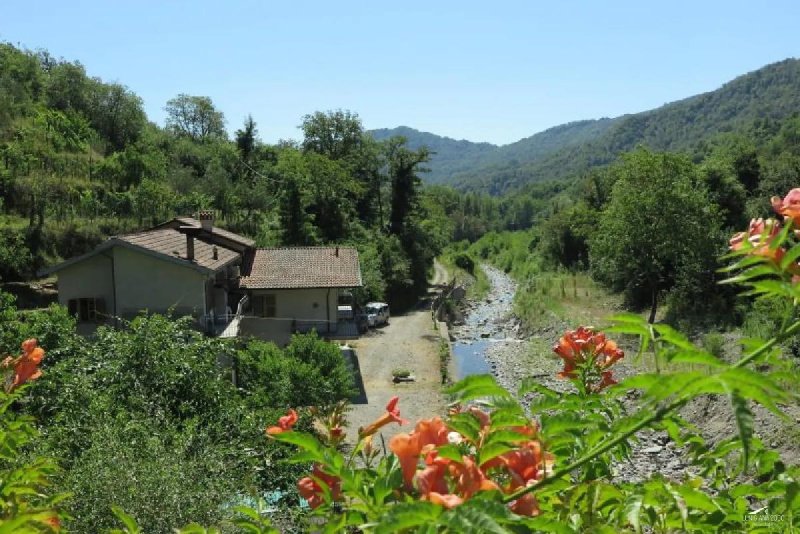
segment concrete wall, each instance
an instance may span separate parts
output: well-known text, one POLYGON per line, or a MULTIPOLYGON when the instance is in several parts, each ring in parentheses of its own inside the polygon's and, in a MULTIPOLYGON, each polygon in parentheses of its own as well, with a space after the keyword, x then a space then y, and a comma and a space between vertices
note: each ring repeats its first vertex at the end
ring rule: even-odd
POLYGON ((122 247, 114 247, 115 280, 117 288, 118 315, 124 317, 134 316, 143 310, 160 313, 173 309, 176 316, 189 315, 199 315, 205 313, 205 291, 207 276, 189 268, 142 253, 122 247))
POLYGON ((337 301, 338 293, 336 288, 329 289, 251 290, 251 297, 270 294, 275 295, 276 309, 276 317, 284 320, 313 321, 317 322, 330 320, 333 326, 335 325, 337 314, 337 301))
POLYGON ((60 304, 66 307, 70 299, 89 298, 102 299, 104 303, 105 313, 112 314, 114 309, 114 294, 112 280, 112 261, 110 257, 111 252, 107 251, 109 255, 99 254, 85 260, 69 266, 58 272, 58 300, 60 304))
POLYGON ((276 317, 272 318, 252 317, 252 305, 240 325, 240 335, 247 336, 252 336, 282 344, 287 343, 294 329, 307 330, 313 326, 321 336, 326 335, 328 323, 332 332, 336 331, 338 292, 337 288, 324 289, 251 290, 251 299, 260 295, 270 294, 275 295, 276 317))
POLYGON ((292 322, 266 318, 245 317, 241 319, 239 330, 239 336, 246 337, 251 336, 262 340, 271 341, 280 346, 287 345, 292 335, 291 326, 292 322))

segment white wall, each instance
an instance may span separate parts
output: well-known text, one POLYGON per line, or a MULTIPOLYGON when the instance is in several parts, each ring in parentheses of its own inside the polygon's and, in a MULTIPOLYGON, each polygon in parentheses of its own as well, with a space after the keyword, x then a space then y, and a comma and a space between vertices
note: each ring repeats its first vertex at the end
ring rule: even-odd
POLYGON ((176 316, 189 315, 199 315, 205 313, 205 290, 207 277, 196 270, 119 246, 114 248, 115 280, 117 288, 118 314, 123 317, 130 317, 145 309, 151 312, 165 313, 168 309, 173 309, 176 316))
POLYGON ((294 328, 299 328, 315 326, 318 333, 323 336, 328 333, 327 325, 330 324, 330 332, 336 332, 338 290, 335 288, 326 289, 252 290, 251 297, 268 294, 275 295, 276 313, 276 318, 261 318, 252 316, 252 299, 250 311, 245 313, 246 317, 241 321, 240 334, 244 336, 248 335, 282 344, 287 343, 294 328))
POLYGON ((58 297, 60 305, 67 306, 70 299, 87 298, 101 299, 104 301, 105 313, 112 314, 114 309, 114 294, 112 280, 112 259, 102 253, 67 267, 58 272, 58 297))
POLYGON ((337 313, 337 289, 311 289, 255 290, 251 291, 252 297, 269 294, 275 295, 276 309, 276 317, 281 319, 303 321, 330 321, 335 325, 337 313))

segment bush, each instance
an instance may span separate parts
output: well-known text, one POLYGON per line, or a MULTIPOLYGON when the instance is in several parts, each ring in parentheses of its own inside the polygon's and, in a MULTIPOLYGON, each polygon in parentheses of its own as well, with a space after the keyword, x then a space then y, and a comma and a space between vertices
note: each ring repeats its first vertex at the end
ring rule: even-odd
POLYGON ((237 373, 239 385, 247 397, 250 405, 257 408, 320 405, 329 405, 356 394, 352 372, 347 366, 337 345, 319 338, 317 334, 313 332, 308 334, 298 334, 293 336, 289 345, 283 351, 272 343, 253 340, 237 354, 237 373))
POLYGON ((67 472, 65 484, 75 496, 70 503, 71 520, 69 526, 74 532, 103 532, 117 525, 110 506, 119 506, 138 521, 146 532, 170 534, 173 528, 197 521, 215 525, 227 515, 226 506, 232 503, 236 495, 250 487, 246 480, 255 474, 255 463, 240 451, 235 441, 221 440, 208 433, 199 423, 178 431, 146 419, 119 419, 103 421, 93 429, 91 444, 75 461, 67 472))
POLYGON ((473 259, 469 255, 465 253, 459 253, 454 256, 453 261, 456 266, 464 270, 472 275, 474 275, 475 264, 473 259))
POLYGON ((12 281, 22 279, 31 274, 33 257, 27 244, 24 232, 7 228, 3 228, 0 232, 0 281, 12 281))
POLYGON ((703 348, 708 352, 718 358, 722 357, 724 353, 724 343, 725 341, 723 335, 717 332, 711 332, 703 335, 702 344, 703 348))

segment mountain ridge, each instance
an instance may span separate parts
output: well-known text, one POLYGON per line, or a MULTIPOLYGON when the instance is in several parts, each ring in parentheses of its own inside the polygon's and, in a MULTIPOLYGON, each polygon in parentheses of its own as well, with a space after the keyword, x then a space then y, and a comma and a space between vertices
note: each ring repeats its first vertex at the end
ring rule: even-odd
POLYGON ((789 58, 736 77, 716 89, 688 97, 645 111, 615 117, 570 122, 552 127, 510 144, 500 146, 441 137, 428 132, 420 132, 409 127, 377 130, 380 139, 393 135, 404 135, 413 149, 425 145, 435 152, 429 165, 431 172, 425 179, 430 183, 442 183, 466 189, 478 189, 497 194, 516 189, 530 183, 554 179, 563 179, 612 162, 622 153, 642 144, 656 150, 689 151, 699 143, 716 135, 739 130, 758 120, 782 120, 800 111, 800 59, 789 58))

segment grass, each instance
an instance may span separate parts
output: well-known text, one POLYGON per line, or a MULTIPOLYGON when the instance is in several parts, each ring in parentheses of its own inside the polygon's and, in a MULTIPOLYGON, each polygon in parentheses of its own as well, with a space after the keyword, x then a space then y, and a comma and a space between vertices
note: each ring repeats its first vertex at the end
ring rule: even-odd
POLYGON ((439 356, 440 370, 441 382, 443 385, 448 384, 450 379, 449 374, 450 350, 450 344, 445 340, 441 338, 439 346, 439 356))
POLYGON ((463 285, 467 290, 467 297, 474 300, 479 300, 483 299, 487 296, 490 289, 490 283, 484 271, 476 263, 472 273, 469 272, 455 265, 453 258, 454 252, 446 252, 438 258, 439 262, 444 266, 454 279, 457 285, 463 285))
POLYGON ((474 271, 474 282, 468 286, 467 292, 467 296, 472 299, 477 300, 483 299, 488 295, 490 288, 490 283, 487 276, 482 268, 478 265, 476 265, 474 271))
POLYGON ((621 304, 621 297, 611 294, 598 286, 584 273, 575 274, 551 272, 541 272, 520 283, 514 303, 516 314, 529 326, 535 328, 547 326, 555 320, 567 321, 575 325, 600 325, 605 322, 606 318, 618 310, 621 304))

